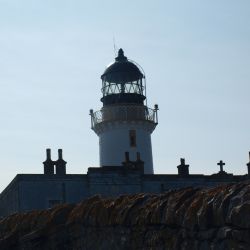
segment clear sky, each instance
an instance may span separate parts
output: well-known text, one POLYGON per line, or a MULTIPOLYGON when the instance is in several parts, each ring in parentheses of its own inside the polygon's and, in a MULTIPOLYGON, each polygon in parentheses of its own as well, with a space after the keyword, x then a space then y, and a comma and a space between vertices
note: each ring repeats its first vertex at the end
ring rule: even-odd
POLYGON ((54 0, 0 0, 0 165, 0 191, 12 180, 17 173, 42 173, 46 147, 52 148, 52 158, 57 160, 57 149, 62 147, 67 164, 67 173, 86 173, 88 166, 99 166, 98 138, 90 128, 89 109, 100 110, 101 84, 100 76, 106 67, 114 58, 113 39, 117 48, 122 47, 126 56, 140 64, 146 73, 148 103, 151 108, 155 103, 159 104, 159 124, 152 137, 155 173, 176 173, 180 157, 185 157, 190 166, 190 172, 210 174, 217 172, 219 168, 216 163, 223 159, 226 163, 225 169, 236 174, 245 174, 250 146, 250 117, 249 113, 250 93, 250 0, 157 0, 153 1, 141 0, 114 1, 54 0))

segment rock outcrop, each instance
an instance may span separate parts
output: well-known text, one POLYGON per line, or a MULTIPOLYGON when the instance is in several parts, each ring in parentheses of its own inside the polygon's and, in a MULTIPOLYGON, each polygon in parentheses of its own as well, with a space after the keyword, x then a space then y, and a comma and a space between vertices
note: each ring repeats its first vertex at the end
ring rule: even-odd
POLYGON ((143 249, 186 249, 190 250, 201 249, 207 250, 240 249, 250 249, 250 182, 245 183, 228 185, 210 189, 202 189, 188 188, 167 192, 159 195, 151 194, 142 194, 121 196, 115 199, 104 199, 98 196, 93 197, 75 205, 68 204, 60 205, 48 210, 36 211, 20 214, 15 214, 0 220, 0 249, 23 250, 38 249, 56 249, 60 250, 69 249, 143 249))

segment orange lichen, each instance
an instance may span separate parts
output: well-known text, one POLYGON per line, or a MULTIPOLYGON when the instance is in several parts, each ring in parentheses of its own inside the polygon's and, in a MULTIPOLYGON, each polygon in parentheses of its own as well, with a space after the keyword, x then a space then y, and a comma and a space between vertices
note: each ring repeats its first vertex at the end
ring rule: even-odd
POLYGON ((58 205, 51 209, 10 215, 0 221, 0 249, 23 249, 27 250, 32 249, 157 249, 201 249, 211 245, 215 249, 230 249, 230 247, 237 246, 241 249, 247 249, 250 243, 250 183, 246 183, 227 185, 210 189, 187 188, 160 194, 148 194, 124 195, 117 198, 104 199, 99 196, 95 196, 85 200, 78 204, 68 204, 58 205))

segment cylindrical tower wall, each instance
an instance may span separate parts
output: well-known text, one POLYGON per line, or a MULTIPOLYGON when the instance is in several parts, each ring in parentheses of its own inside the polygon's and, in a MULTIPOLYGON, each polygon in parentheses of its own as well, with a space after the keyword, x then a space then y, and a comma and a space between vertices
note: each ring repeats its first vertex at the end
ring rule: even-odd
POLYGON ((153 163, 152 154, 151 139, 152 125, 148 122, 140 122, 140 123, 125 121, 127 122, 118 122, 106 124, 102 124, 102 129, 100 130, 99 137, 100 163, 101 166, 121 166, 125 159, 125 152, 129 152, 130 160, 135 162, 136 158, 136 153, 140 151, 141 159, 144 163, 144 174, 153 174, 153 163))

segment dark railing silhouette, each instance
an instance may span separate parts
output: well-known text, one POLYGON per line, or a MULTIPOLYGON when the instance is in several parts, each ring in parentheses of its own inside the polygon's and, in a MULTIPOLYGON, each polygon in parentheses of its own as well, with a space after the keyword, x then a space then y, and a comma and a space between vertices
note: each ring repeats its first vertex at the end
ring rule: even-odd
POLYGON ((158 107, 154 109, 148 108, 145 106, 132 106, 127 105, 129 106, 119 106, 109 107, 107 108, 105 107, 98 111, 94 112, 90 109, 91 120, 91 124, 92 128, 96 125, 103 122, 114 121, 148 121, 156 124, 158 123, 158 119, 157 114, 158 107))

